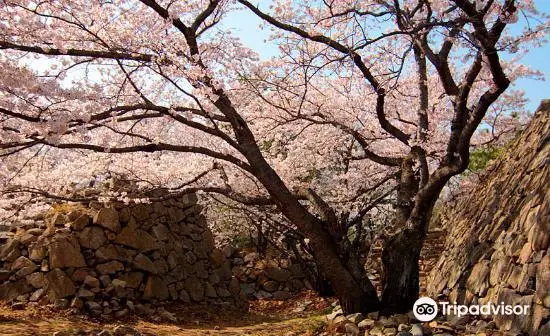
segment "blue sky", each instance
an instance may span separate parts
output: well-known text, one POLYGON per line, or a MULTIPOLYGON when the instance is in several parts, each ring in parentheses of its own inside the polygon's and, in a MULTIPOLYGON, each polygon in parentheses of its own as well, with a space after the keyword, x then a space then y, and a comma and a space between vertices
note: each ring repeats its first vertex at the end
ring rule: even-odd
MULTIPOLYGON (((272 43, 265 41, 269 35, 269 28, 260 29, 260 20, 253 14, 249 11, 242 10, 230 14, 225 24, 233 28, 236 34, 240 37, 244 44, 259 53, 260 57, 265 59, 278 55, 278 48, 272 43)), ((530 79, 523 79, 516 82, 514 87, 525 91, 528 98, 529 98, 528 109, 533 112, 538 106, 541 99, 550 99, 550 86, 548 80, 550 80, 550 45, 548 42, 544 47, 533 50, 523 58, 522 63, 542 72, 545 78, 545 81, 530 79)), ((550 0, 535 0, 536 5, 538 10, 550 16, 550 0)), ((262 1, 261 9, 266 9, 267 5, 270 1, 262 1)))

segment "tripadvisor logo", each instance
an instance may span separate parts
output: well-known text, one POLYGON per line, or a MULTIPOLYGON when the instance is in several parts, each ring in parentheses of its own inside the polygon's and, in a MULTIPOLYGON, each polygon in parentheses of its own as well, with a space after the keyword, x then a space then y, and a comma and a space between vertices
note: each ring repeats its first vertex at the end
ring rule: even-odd
MULTIPOLYGON (((497 305, 490 303, 483 305, 473 305, 469 306, 463 305, 458 305, 457 303, 451 304, 448 302, 440 302, 442 315, 455 315, 459 317, 466 315, 528 315, 530 306, 528 305, 507 305, 503 302, 497 305)), ((438 305, 434 300, 428 297, 420 297, 415 303, 413 307, 413 313, 416 319, 423 322, 428 322, 433 320, 437 315, 439 310, 438 305)))
POLYGON ((420 297, 414 304, 413 309, 413 313, 416 319, 423 322, 427 322, 433 320, 436 316, 438 312, 438 306, 436 302, 432 299, 428 297, 420 297))

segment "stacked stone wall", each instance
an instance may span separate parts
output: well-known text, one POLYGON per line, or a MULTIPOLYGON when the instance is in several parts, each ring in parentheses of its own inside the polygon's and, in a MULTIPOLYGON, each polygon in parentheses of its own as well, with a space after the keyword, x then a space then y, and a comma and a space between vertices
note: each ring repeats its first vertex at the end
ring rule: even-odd
POLYGON ((49 218, 46 227, 18 228, 13 237, 3 243, 0 249, 0 300, 23 303, 52 304, 71 307, 78 310, 85 309, 94 314, 107 314, 131 308, 140 303, 179 301, 191 303, 215 302, 232 304, 244 308, 246 304, 237 279, 232 276, 230 263, 220 250, 214 247, 214 239, 194 195, 188 195, 181 198, 149 203, 127 205, 115 203, 103 207, 97 203, 60 206, 49 218))
POLYGON ((505 156, 497 160, 489 169, 481 184, 467 197, 459 201, 445 224, 449 232, 444 251, 430 274, 428 292, 431 297, 447 297, 449 301, 467 305, 491 303, 495 304, 530 305, 529 315, 504 315, 490 316, 500 328, 516 334, 522 333, 550 335, 550 256, 549 252, 550 234, 550 100, 545 100, 541 105, 529 126, 515 142, 505 156))
POLYGON ((278 255, 261 256, 256 252, 248 252, 236 249, 230 246, 225 246, 222 250, 225 256, 230 258, 233 273, 240 283, 244 294, 250 299, 260 299, 264 298, 280 300, 285 300, 306 289, 313 289, 305 274, 301 265, 292 262, 290 258, 278 255))

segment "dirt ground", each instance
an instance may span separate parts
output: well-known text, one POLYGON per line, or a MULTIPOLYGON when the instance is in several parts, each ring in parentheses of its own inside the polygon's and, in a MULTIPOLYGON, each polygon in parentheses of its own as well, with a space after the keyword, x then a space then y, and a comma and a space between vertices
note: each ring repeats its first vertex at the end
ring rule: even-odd
POLYGON ((23 310, 14 310, 6 305, 0 305, 0 335, 51 335, 58 331, 65 331, 69 334, 76 335, 95 335, 102 330, 113 330, 116 326, 123 325, 131 326, 145 335, 179 335, 183 336, 208 335, 312 335, 324 326, 324 315, 330 307, 329 301, 317 297, 312 293, 304 293, 291 300, 285 301, 258 301, 252 302, 248 314, 238 311, 225 308, 208 306, 167 306, 166 310, 171 312, 178 318, 179 322, 170 322, 165 320, 155 321, 155 317, 137 316, 131 316, 124 320, 102 320, 83 315, 73 315, 66 311, 53 311, 45 307, 29 307, 23 310))

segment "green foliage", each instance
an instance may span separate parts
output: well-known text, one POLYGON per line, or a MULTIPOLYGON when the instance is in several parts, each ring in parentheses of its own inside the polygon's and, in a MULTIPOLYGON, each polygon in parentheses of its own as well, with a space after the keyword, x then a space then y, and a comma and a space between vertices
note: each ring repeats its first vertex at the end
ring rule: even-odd
POLYGON ((260 142, 260 149, 263 151, 268 151, 272 148, 274 141, 273 139, 269 140, 265 140, 260 142))
POLYGON ((502 156, 504 152, 504 148, 500 147, 486 147, 488 148, 483 148, 475 150, 474 152, 470 153, 470 160, 468 168, 469 171, 476 172, 480 171, 486 168, 489 162, 493 160, 502 156))

